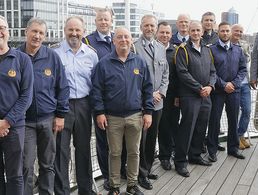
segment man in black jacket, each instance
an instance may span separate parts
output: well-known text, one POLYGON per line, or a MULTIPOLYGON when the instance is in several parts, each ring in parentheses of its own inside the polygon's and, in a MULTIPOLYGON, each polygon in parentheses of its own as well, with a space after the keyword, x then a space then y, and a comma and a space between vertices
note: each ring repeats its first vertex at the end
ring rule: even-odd
POLYGON ((187 162, 206 166, 210 166, 212 164, 201 157, 201 153, 202 143, 205 137, 205 133, 207 128, 211 107, 210 93, 214 87, 216 80, 215 70, 209 48, 201 44, 201 36, 203 32, 201 23, 197 21, 192 21, 189 27, 189 32, 190 38, 185 45, 181 45, 176 52, 176 66, 177 72, 180 82, 179 94, 180 98, 180 105, 182 116, 177 134, 176 135, 175 160, 174 158, 175 168, 178 174, 184 177, 189 177, 190 175, 187 169, 187 162), (187 154, 188 156, 188 162, 187 159, 187 154))

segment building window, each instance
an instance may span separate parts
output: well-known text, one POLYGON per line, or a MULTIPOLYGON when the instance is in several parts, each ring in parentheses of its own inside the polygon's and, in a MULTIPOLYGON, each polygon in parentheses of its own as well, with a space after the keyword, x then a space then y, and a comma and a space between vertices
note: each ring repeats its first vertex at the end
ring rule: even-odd
POLYGON ((11 10, 12 9, 11 6, 11 0, 7 0, 7 10, 11 10))
POLYGON ((7 19, 8 25, 11 29, 12 27, 12 20, 11 13, 9 10, 7 13, 7 19))
MULTIPOLYGON (((0 10, 4 10, 4 1, 0 1, 0 10)), ((2 14, 2 16, 3 16, 3 15, 2 14)))
POLYGON ((19 24, 18 11, 14 11, 14 28, 19 28, 19 24))
POLYGON ((21 30, 21 36, 25 36, 25 30, 21 30))
POLYGON ((13 36, 18 37, 18 30, 13 30, 13 36))
POLYGON ((116 26, 124 26, 125 24, 125 22, 123 21, 116 21, 116 26))
POLYGON ((18 0, 14 0, 13 3, 14 10, 18 10, 18 0))

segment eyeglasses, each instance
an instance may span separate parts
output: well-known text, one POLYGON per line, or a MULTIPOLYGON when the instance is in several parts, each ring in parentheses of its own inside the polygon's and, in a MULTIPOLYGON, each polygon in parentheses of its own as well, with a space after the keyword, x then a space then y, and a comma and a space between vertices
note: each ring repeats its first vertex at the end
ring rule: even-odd
POLYGON ((0 32, 5 32, 7 30, 7 26, 0 26, 0 32))
POLYGON ((115 37, 119 40, 122 40, 123 38, 126 39, 130 39, 130 36, 128 35, 118 35, 115 37))

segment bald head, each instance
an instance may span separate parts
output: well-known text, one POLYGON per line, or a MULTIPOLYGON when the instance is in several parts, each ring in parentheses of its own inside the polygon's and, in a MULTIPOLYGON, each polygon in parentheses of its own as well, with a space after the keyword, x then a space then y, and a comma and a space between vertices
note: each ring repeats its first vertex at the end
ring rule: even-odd
POLYGON ((240 40, 242 38, 244 29, 242 25, 238 24, 235 24, 231 26, 231 35, 232 33, 231 38, 231 42, 236 43, 238 43, 240 40))
POLYGON ((113 43, 116 49, 116 51, 119 57, 123 56, 127 56, 130 51, 130 50, 132 43, 132 37, 130 32, 127 28, 123 27, 116 28, 114 32, 113 43))
POLYGON ((188 35, 189 26, 191 19, 190 20, 190 15, 188 14, 179 14, 177 19, 176 24, 178 31, 180 34, 180 35, 184 36, 188 35))

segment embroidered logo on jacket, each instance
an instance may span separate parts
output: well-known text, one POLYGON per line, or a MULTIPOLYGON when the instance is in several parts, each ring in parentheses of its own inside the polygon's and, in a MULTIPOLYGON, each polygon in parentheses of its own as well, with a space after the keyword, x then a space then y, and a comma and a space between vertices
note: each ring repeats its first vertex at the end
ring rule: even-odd
POLYGON ((135 68, 134 67, 134 72, 133 70, 134 74, 138 75, 139 73, 139 69, 135 68))
POLYGON ((51 76, 52 72, 51 73, 51 69, 47 68, 44 70, 44 74, 47 76, 51 76))
POLYGON ((15 77, 16 75, 16 71, 12 69, 11 68, 8 72, 8 76, 11 77, 15 77))

